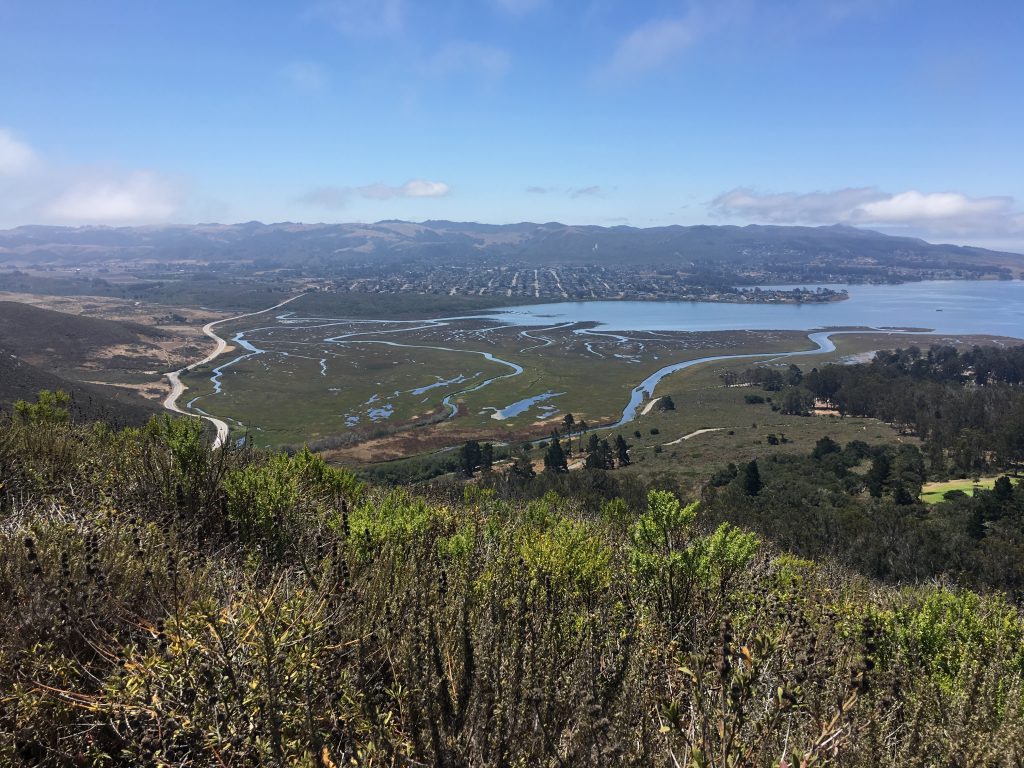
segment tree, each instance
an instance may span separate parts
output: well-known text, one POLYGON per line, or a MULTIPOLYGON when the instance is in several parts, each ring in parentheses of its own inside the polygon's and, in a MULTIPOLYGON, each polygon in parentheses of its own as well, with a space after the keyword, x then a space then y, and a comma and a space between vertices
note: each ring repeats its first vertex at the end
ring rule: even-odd
POLYGON ((545 472, 556 474, 569 472, 565 453, 558 438, 553 438, 545 454, 544 461, 545 472))
POLYGON ((620 434, 615 437, 615 450, 619 466, 622 467, 627 466, 631 463, 628 451, 629 447, 624 438, 620 434))
POLYGON ((607 439, 600 439, 595 435, 591 435, 588 445, 588 454, 585 463, 586 469, 611 469, 614 465, 612 450, 607 439))
POLYGON ((657 405, 657 409, 664 411, 670 411, 675 410, 675 405, 673 400, 670 395, 666 395, 660 399, 657 405))
POLYGON ((531 461, 528 456, 524 454, 516 458, 509 470, 509 478, 513 478, 524 481, 532 480, 536 475, 531 461))
POLYGON ((479 442, 473 440, 465 442, 460 451, 459 456, 460 466, 465 477, 473 477, 476 470, 481 465, 482 451, 479 442))
POLYGON ((492 443, 488 442, 481 446, 480 464, 480 468, 485 471, 490 471, 493 465, 494 455, 494 447, 492 443))
POLYGON ((568 453, 571 454, 572 450, 572 438, 575 426, 575 419, 572 413, 570 412, 563 417, 563 423, 565 427, 565 433, 568 439, 568 453))
POLYGON ((763 483, 760 476, 759 469, 756 459, 745 465, 742 478, 742 486, 745 494, 751 496, 757 496, 763 487, 763 483))
POLYGON ((807 390, 801 387, 797 387, 793 386, 786 389, 781 396, 780 408, 783 414, 804 416, 809 415, 810 410, 814 403, 814 395, 807 390))
POLYGON ((888 455, 884 450, 880 450, 873 457, 871 466, 865 477, 865 481, 869 492, 872 497, 880 498, 891 471, 891 462, 888 455))
POLYGON ((826 436, 819 439, 816 443, 811 455, 814 459, 819 460, 826 455, 842 451, 839 444, 830 437, 826 436))

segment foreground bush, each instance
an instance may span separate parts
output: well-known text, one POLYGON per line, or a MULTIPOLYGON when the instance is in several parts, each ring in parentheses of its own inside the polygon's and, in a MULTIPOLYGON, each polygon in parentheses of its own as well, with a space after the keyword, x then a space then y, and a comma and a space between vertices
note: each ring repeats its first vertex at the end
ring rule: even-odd
POLYGON ((665 766, 818 765, 1017 765, 1024 756, 1024 624, 1017 609, 1002 600, 939 587, 888 588, 783 554, 736 528, 704 529, 700 509, 656 490, 639 516, 612 502, 596 517, 557 495, 512 505, 470 485, 462 503, 433 502, 400 490, 371 490, 307 452, 291 458, 243 451, 208 453, 193 422, 163 420, 145 429, 114 434, 60 422, 0 426, 0 765, 661 765, 665 766))

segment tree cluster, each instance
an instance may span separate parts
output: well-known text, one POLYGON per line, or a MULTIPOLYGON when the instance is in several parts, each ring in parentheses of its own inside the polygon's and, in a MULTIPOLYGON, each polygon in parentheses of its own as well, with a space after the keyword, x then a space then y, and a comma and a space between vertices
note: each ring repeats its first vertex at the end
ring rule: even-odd
POLYGON ((934 472, 972 473, 1024 462, 1024 390, 1021 379, 1024 366, 1024 348, 977 347, 962 353, 951 347, 933 347, 923 354, 918 348, 877 353, 871 364, 826 366, 809 372, 802 383, 808 390, 837 409, 841 415, 871 417, 885 421, 925 442, 927 454, 934 472))

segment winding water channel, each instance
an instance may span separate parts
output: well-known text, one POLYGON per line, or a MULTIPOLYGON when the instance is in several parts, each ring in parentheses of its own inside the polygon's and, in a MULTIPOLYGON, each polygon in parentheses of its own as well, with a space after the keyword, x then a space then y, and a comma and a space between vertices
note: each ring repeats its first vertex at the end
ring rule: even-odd
MULTIPOLYGON (((538 343, 520 350, 524 352, 554 343, 544 332, 572 328, 572 333, 595 340, 583 342, 587 352, 598 357, 606 356, 592 348, 600 339, 635 343, 642 354, 643 343, 617 332, 632 332, 743 330, 806 330, 813 347, 794 351, 714 355, 666 364, 636 384, 614 428, 632 422, 665 376, 700 364, 730 360, 781 359, 834 352, 833 335, 861 332, 839 328, 869 329, 874 333, 940 332, 950 334, 985 334, 1021 337, 1024 333, 1024 281, 1008 282, 928 282, 889 286, 846 286, 850 296, 848 301, 821 304, 791 305, 754 304, 744 305, 691 302, 567 302, 507 308, 486 313, 414 321, 300 317, 291 311, 274 317, 278 325, 242 330, 231 337, 241 352, 212 370, 213 396, 222 392, 223 371, 242 360, 269 352, 253 343, 246 335, 282 327, 306 330, 337 328, 338 324, 378 326, 370 330, 324 336, 320 343, 334 345, 378 345, 411 349, 424 349, 477 356, 507 368, 507 372, 473 381, 480 373, 440 381, 408 391, 417 395, 440 386, 466 384, 441 399, 449 420, 459 413, 455 399, 524 373, 524 366, 483 350, 403 343, 375 338, 360 338, 444 327, 459 321, 484 320, 495 324, 474 332, 480 336, 504 328, 520 328, 519 337, 538 343), (382 331, 381 324, 395 327, 382 331)), ((222 445, 228 434, 227 423, 196 406, 194 397, 182 410, 176 403, 184 388, 179 377, 184 372, 212 362, 224 352, 228 344, 212 330, 221 323, 266 314, 299 297, 294 296, 267 309, 211 323, 202 330, 218 344, 212 354, 186 368, 167 374, 173 389, 164 404, 170 411, 195 414, 216 424, 218 445, 222 445)), ((545 392, 502 407, 491 407, 493 419, 509 418, 561 393, 545 392)), ((320 375, 326 375, 328 358, 317 357, 320 375)), ((386 407, 377 408, 383 419, 391 415, 386 407)), ((273 351, 278 355, 303 357, 289 352, 273 351)))

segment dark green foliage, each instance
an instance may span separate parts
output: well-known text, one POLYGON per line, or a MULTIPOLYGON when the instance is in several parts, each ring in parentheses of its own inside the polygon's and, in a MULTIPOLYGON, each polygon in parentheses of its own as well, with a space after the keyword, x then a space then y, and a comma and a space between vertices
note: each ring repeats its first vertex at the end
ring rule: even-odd
POLYGON ((567 459, 560 440, 555 434, 552 439, 545 453, 544 460, 544 466, 545 472, 552 473, 563 473, 568 472, 567 459))
POLYGON ((779 406, 782 413, 787 415, 808 416, 814 405, 814 397, 812 393, 801 387, 792 386, 785 389, 781 394, 779 398, 779 406))
POLYGON ((588 453, 585 462, 585 468, 590 469, 601 469, 605 470, 614 468, 614 456, 610 444, 606 438, 599 439, 596 434, 592 434, 589 440, 587 449, 588 453))
POLYGON ((629 454, 629 447, 624 438, 620 434, 616 436, 614 443, 616 458, 619 466, 621 467, 628 466, 631 462, 629 454))
POLYGON ((836 559, 872 577, 894 581, 915 581, 943 576, 977 588, 1004 590, 1018 600, 1024 589, 1024 489, 1008 479, 1000 484, 1001 491, 977 491, 973 497, 957 491, 948 494, 943 504, 928 505, 918 502, 923 476, 923 457, 913 445, 870 447, 855 440, 838 452, 821 441, 809 456, 774 455, 757 461, 762 488, 754 498, 747 491, 748 473, 731 465, 713 476, 704 495, 710 517, 753 530, 782 547, 806 557, 836 559))
POLYGON ((482 451, 479 441, 471 440, 465 443, 461 448, 459 454, 460 465, 463 473, 466 477, 472 477, 481 465, 482 461, 482 451))
POLYGON ((763 483, 761 479, 757 460, 752 460, 744 466, 742 477, 742 484, 743 492, 749 496, 757 496, 763 487, 763 483))
POLYGON ((787 379, 780 370, 776 368, 760 366, 746 370, 740 377, 742 382, 761 387, 764 391, 775 392, 781 391, 786 385, 787 379))
POLYGON ((831 438, 826 436, 818 440, 812 453, 812 458, 819 460, 823 459, 825 456, 836 453, 840 453, 843 448, 831 438))
POLYGON ((832 365, 810 371, 801 385, 836 408, 842 415, 875 417, 923 440, 934 472, 963 474, 1004 467, 1024 460, 1024 347, 978 347, 962 352, 952 347, 933 346, 925 353, 916 348, 877 353, 873 363, 848 366, 832 365))
POLYGON ((513 463, 509 471, 510 477, 515 481, 528 481, 533 479, 536 475, 531 462, 528 456, 523 455, 516 458, 513 463))

